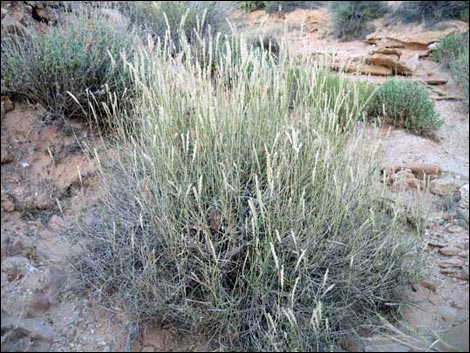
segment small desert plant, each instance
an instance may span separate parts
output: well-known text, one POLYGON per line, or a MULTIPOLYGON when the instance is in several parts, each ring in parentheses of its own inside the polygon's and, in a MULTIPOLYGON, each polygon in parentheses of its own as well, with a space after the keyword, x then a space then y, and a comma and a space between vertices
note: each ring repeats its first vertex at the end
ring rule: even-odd
POLYGON ((382 116, 386 122, 399 127, 405 128, 415 133, 424 134, 429 133, 438 128, 443 124, 442 120, 434 110, 434 104, 430 98, 428 91, 417 83, 410 80, 402 79, 404 80, 389 80, 376 91, 369 107, 370 114, 374 116, 382 116))
POLYGON ((400 19, 404 22, 425 22, 431 24, 442 20, 451 19, 458 19, 465 15, 468 11, 469 5, 468 1, 403 1, 392 16, 400 19))
POLYGON ((69 16, 66 22, 43 33, 32 26, 30 35, 16 36, 18 35, 2 36, 1 70, 2 80, 2 92, 21 95, 41 104, 57 116, 69 117, 82 114, 82 109, 77 101, 85 108, 88 103, 89 94, 93 94, 98 102, 106 100, 110 91, 121 97, 125 92, 127 87, 126 76, 121 55, 131 53, 135 42, 132 32, 125 26, 118 25, 109 19, 96 13, 95 15, 78 16, 69 16))
POLYGON ((462 86, 464 93, 464 101, 468 109, 469 97, 469 38, 469 33, 467 32, 463 34, 452 34, 448 36, 433 50, 432 55, 434 59, 443 65, 446 69, 450 70, 452 77, 462 86))
POLYGON ((239 7, 244 10, 247 11, 253 11, 261 9, 265 9, 264 8, 269 5, 270 1, 238 1, 239 7))
POLYGON ((450 68, 450 64, 466 51, 468 51, 469 41, 469 36, 468 32, 464 34, 451 34, 442 40, 438 45, 432 52, 432 57, 446 68, 450 68))
MULTIPOLYGON (((408 256, 413 250, 412 237, 402 237, 395 227, 394 217, 385 214, 369 188, 379 172, 373 156, 354 126, 362 118, 364 102, 358 87, 341 74, 330 79, 331 74, 312 63, 300 72, 292 59, 282 51, 276 61, 264 52, 251 48, 241 39, 236 46, 240 53, 234 66, 230 50, 225 51, 215 75, 207 68, 193 64, 188 55, 171 55, 159 41, 153 51, 140 53, 130 68, 138 94, 132 116, 141 123, 131 135, 115 131, 121 141, 112 150, 118 152, 115 159, 99 157, 105 195, 102 206, 86 234, 85 250, 76 263, 84 279, 105 296, 120 300, 123 309, 136 321, 159 321, 206 335, 217 349, 296 351, 326 351, 352 327, 367 323, 377 312, 389 312, 402 298, 402 285, 408 280, 415 263, 408 256), (231 85, 226 84, 226 76, 231 76, 231 85)), ((222 46, 232 47, 232 43, 220 42, 222 46)), ((123 119, 119 112, 114 118, 123 119)))
POLYGON ((457 82, 462 86, 464 94, 464 102, 466 106, 467 111, 469 107, 469 50, 467 46, 466 50, 455 59, 450 65, 450 70, 452 75, 457 82))
POLYGON ((335 1, 330 3, 332 15, 334 33, 337 37, 346 40, 358 38, 365 35, 370 29, 368 25, 368 21, 375 19, 385 14, 387 10, 387 6, 385 1, 335 1))

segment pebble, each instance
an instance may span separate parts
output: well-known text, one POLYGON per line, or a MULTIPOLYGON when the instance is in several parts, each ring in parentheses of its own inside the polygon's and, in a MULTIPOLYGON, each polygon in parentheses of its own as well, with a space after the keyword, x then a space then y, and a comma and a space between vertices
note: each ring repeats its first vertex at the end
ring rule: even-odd
POLYGON ((427 245, 431 247, 437 247, 442 248, 448 246, 445 244, 440 242, 434 241, 428 241, 427 245))
POLYGON ((460 249, 450 246, 446 247, 443 247, 439 249, 439 251, 442 255, 449 256, 455 256, 459 255, 460 251, 460 249))
POLYGON ((437 291, 437 287, 432 281, 428 280, 424 280, 420 282, 421 286, 428 289, 433 292, 435 292, 437 291))
POLYGON ((456 233, 460 233, 465 231, 462 227, 455 225, 451 226, 450 225, 447 229, 446 227, 447 232, 455 234, 456 233))
POLYGON ((439 266, 444 268, 455 267, 463 267, 465 263, 460 259, 454 258, 450 258, 452 259, 443 260, 438 262, 438 264, 439 266))

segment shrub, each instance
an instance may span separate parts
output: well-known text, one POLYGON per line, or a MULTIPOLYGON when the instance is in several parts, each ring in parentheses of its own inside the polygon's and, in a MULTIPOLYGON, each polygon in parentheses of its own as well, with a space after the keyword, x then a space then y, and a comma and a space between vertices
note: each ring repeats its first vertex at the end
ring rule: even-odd
POLYGON ((408 80, 389 80, 378 89, 373 98, 368 111, 374 116, 382 116, 385 121, 398 127, 405 128, 415 133, 425 134, 433 131, 441 126, 443 122, 434 109, 434 104, 430 98, 427 90, 415 82, 408 80))
POLYGON ((367 22, 384 15, 387 10, 386 2, 382 1, 336 1, 334 2, 330 2, 330 6, 332 14, 332 19, 333 29, 336 36, 345 40, 355 39, 365 35, 370 29, 367 22))
POLYGON ((181 34, 184 34, 185 39, 190 42, 194 42, 197 36, 204 37, 208 37, 210 33, 215 34, 219 32, 223 33, 227 31, 228 25, 226 18, 231 8, 230 2, 210 1, 136 1, 134 2, 128 2, 123 8, 125 14, 128 15, 131 21, 143 29, 145 33, 162 38, 168 33, 171 37, 171 42, 175 44, 176 50, 180 50, 181 45, 180 40, 181 34))
MULTIPOLYGON (((450 70, 452 75, 457 82, 462 86, 464 94, 464 102, 466 106, 467 112, 469 108, 469 50, 467 46, 463 53, 456 58, 450 65, 450 70)), ((468 35, 467 38, 468 41, 468 35)))
POLYGON ((442 63, 445 68, 450 68, 450 64, 466 51, 468 51, 469 39, 468 31, 466 34, 452 34, 443 39, 432 52, 432 56, 437 62, 442 63))
POLYGON ((269 5, 270 1, 238 1, 239 7, 244 10, 247 11, 253 11, 261 9, 265 9, 264 8, 269 5))
MULTIPOLYGON (((186 57, 173 57, 159 47, 134 62, 132 73, 140 94, 132 117, 141 123, 132 136, 132 143, 116 145, 117 159, 100 158, 106 197, 86 234, 86 248, 76 262, 84 279, 105 296, 121 299, 122 308, 138 322, 159 320, 177 327, 204 334, 222 349, 291 351, 329 350, 335 339, 373 318, 376 311, 387 312, 399 302, 403 292, 400 286, 407 281, 414 262, 404 263, 411 249, 412 237, 402 237, 374 198, 370 186, 378 171, 353 124, 363 116, 361 109, 345 109, 345 105, 363 105, 356 86, 341 74, 330 81, 326 73, 312 64, 296 75, 294 61, 281 53, 276 63, 267 55, 249 47, 241 40, 237 66, 230 63, 231 57, 222 58, 216 75, 210 76, 207 69, 195 66, 186 57), (293 106, 290 97, 295 86, 296 92, 293 106), (228 74, 232 77, 231 86, 225 85, 228 74)), ((130 141, 128 135, 120 135, 123 142, 130 141)))
POLYGON ((462 86, 464 93, 464 101, 468 109, 469 95, 469 75, 468 71, 469 41, 469 33, 467 32, 463 34, 452 34, 448 36, 433 50, 432 55, 435 60, 443 64, 444 68, 448 69, 455 80, 462 86))
POLYGON ((124 52, 131 53, 135 41, 131 31, 118 25, 111 20, 95 12, 95 15, 83 16, 72 16, 62 25, 50 28, 46 33, 42 34, 33 25, 30 29, 32 35, 18 36, 20 35, 2 36, 1 70, 2 80, 2 92, 21 95, 41 104, 57 116, 82 116, 82 108, 67 92, 72 93, 82 106, 87 106, 89 95, 93 94, 98 102, 106 100, 108 95, 106 87, 119 96, 123 95, 126 89, 126 78, 121 56, 124 52))
POLYGON ((405 22, 421 22, 434 23, 442 20, 451 19, 459 19, 468 10, 469 6, 468 1, 403 1, 394 13, 394 17, 399 18, 405 22))

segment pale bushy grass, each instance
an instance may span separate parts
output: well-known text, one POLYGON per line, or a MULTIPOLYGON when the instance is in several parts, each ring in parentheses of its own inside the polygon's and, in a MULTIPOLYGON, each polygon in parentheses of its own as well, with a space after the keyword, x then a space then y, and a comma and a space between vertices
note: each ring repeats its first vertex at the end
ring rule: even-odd
POLYGON ((106 297, 120 300, 121 306, 136 322, 155 321, 206 336, 215 349, 270 351, 328 351, 341 338, 350 334, 351 328, 366 325, 376 312, 387 313, 402 300, 402 287, 415 269, 413 260, 407 257, 413 249, 412 239, 401 236, 395 227, 395 214, 386 215, 370 191, 379 171, 355 127, 367 103, 361 87, 341 75, 333 77, 313 63, 300 70, 283 50, 275 61, 268 53, 250 49, 241 38, 236 57, 231 51, 232 44, 221 41, 220 57, 206 59, 207 67, 192 63, 189 46, 183 46, 183 53, 174 56, 167 43, 158 42, 154 48, 141 52, 130 66, 139 95, 131 116, 135 124, 134 131, 116 130, 117 144, 113 146, 114 159, 98 155, 106 198, 91 227, 85 231, 88 246, 79 256, 78 266, 84 279, 106 297))

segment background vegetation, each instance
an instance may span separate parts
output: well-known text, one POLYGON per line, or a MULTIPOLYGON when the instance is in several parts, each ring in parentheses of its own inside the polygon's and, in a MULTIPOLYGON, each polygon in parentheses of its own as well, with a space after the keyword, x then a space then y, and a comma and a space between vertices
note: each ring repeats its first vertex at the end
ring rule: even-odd
POLYGON ((128 82, 121 54, 125 53, 131 55, 135 47, 136 37, 126 24, 118 24, 105 16, 85 7, 81 7, 82 13, 76 8, 63 24, 43 33, 32 25, 30 35, 2 36, 1 49, 2 94, 15 94, 25 97, 46 107, 57 117, 83 116, 82 106, 87 108, 91 93, 97 102, 108 101, 110 91, 121 97, 126 94, 128 82), (68 92, 75 96, 74 100, 68 92))
POLYGON ((399 127, 405 128, 415 133, 422 134, 428 134, 441 126, 443 122, 434 109, 434 102, 430 99, 428 91, 417 83, 406 79, 395 80, 388 81, 379 87, 369 107, 369 112, 374 116, 382 116, 386 122, 399 127))
POLYGON ((330 1, 330 7, 332 14, 332 23, 334 32, 337 37, 346 40, 356 39, 364 36, 372 30, 369 21, 383 16, 387 10, 387 6, 385 1, 330 1))

